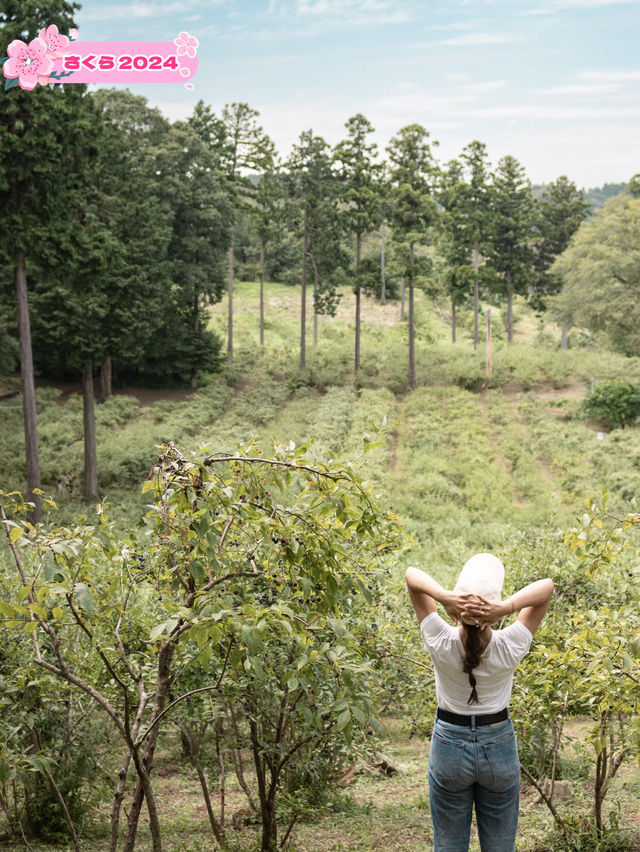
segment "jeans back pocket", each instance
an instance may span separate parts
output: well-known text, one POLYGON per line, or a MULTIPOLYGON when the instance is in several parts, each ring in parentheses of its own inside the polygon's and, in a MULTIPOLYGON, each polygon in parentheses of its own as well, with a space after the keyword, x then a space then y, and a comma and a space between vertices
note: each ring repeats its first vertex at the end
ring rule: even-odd
POLYGON ((520 768, 515 734, 511 733, 508 737, 496 743, 484 744, 483 750, 486 761, 486 767, 479 767, 479 780, 483 787, 497 791, 502 791, 514 784, 515 780, 519 779, 520 768))
POLYGON ((439 783, 451 787, 460 782, 462 762, 465 748, 464 743, 450 741, 439 736, 435 731, 432 736, 429 758, 429 771, 439 783))

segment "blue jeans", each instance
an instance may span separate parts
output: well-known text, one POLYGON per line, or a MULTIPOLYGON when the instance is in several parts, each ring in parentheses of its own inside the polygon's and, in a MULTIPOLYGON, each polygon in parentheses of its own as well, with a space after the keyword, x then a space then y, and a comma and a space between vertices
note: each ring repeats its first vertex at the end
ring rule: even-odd
POLYGON ((429 797, 433 826, 434 852, 468 852, 472 814, 475 805, 478 835, 482 852, 514 852, 519 809, 520 771, 515 734, 510 718, 493 726, 468 727, 456 725, 435 719, 429 758, 429 797))

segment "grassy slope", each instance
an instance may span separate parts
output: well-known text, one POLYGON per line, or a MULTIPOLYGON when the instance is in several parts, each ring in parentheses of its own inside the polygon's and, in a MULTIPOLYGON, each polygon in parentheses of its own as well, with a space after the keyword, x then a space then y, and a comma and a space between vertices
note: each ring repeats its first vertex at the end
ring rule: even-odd
MULTIPOLYGON (((474 352, 468 338, 471 316, 463 313, 457 346, 448 343, 448 317, 417 297, 418 391, 406 392, 406 325, 399 321, 399 304, 379 305, 363 300, 362 373, 355 388, 352 371, 353 295, 345 291, 336 319, 320 318, 320 346, 313 352, 311 321, 307 338, 312 385, 298 373, 298 290, 270 284, 267 291, 266 358, 259 358, 257 286, 245 283, 237 286, 235 336, 238 348, 234 362, 196 393, 152 403, 129 394, 119 395, 98 409, 100 477, 115 517, 126 523, 139 514, 143 503, 137 486, 153 463, 156 443, 170 439, 187 446, 226 450, 256 434, 263 440, 314 442, 312 451, 322 458, 342 452, 349 460, 362 454, 362 433, 373 433, 386 416, 389 426, 383 444, 362 458, 362 470, 403 518, 412 538, 403 559, 435 571, 445 581, 454 577, 464 559, 476 549, 498 550, 514 529, 551 523, 563 527, 582 511, 585 500, 607 486, 615 505, 639 490, 640 428, 629 429, 597 441, 595 426, 577 419, 577 404, 592 380, 609 376, 640 377, 640 362, 603 352, 559 351, 550 339, 556 330, 547 328, 545 345, 534 345, 541 330, 532 315, 522 315, 515 345, 508 349, 501 343, 502 327, 495 310, 494 381, 482 392, 484 351, 474 352)), ((409 765, 410 774, 398 780, 359 777, 348 800, 336 797, 336 814, 297 830, 299 852, 382 849, 415 851, 429 848, 426 802, 426 744, 410 739, 397 721, 390 728, 394 758, 409 765)), ((168 740, 156 782, 171 850, 213 849, 195 779, 183 770, 179 777, 171 770, 176 751, 168 740)), ((82 470, 81 407, 77 395, 60 404, 55 389, 39 390, 41 452, 44 478, 52 488, 59 473, 82 470)), ((20 487, 20 399, 14 397, 1 402, 0 462, 7 487, 20 487)), ((533 849, 547 814, 525 800, 521 825, 522 849, 533 849)), ((224 338, 226 323, 225 302, 212 309, 212 324, 224 338)), ((63 518, 82 507, 77 495, 60 495, 63 518)), ((637 781, 631 769, 617 783, 637 781)), ((99 839, 86 850, 102 849, 99 839)))

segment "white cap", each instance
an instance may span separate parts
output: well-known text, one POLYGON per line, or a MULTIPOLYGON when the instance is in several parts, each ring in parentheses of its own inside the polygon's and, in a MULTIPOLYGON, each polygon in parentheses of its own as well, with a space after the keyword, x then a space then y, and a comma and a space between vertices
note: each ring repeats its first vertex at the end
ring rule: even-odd
POLYGON ((453 592, 464 594, 474 594, 479 595, 492 602, 500 602, 504 576, 504 565, 499 558, 489 553, 479 553, 471 557, 465 564, 460 574, 453 592))

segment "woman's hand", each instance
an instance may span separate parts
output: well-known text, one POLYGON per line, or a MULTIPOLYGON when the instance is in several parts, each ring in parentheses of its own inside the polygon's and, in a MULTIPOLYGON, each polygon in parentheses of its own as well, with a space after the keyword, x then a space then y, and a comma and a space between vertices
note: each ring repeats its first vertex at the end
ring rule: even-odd
POLYGON ((452 592, 448 592, 441 602, 445 610, 455 623, 459 621, 463 615, 466 620, 472 620, 477 619, 479 623, 482 617, 481 612, 483 612, 481 601, 483 600, 479 596, 469 593, 461 594, 452 592))
POLYGON ((503 602, 492 602, 481 596, 477 595, 472 595, 473 600, 469 602, 463 615, 465 619, 475 619, 482 628, 495 622, 510 612, 509 607, 503 602))

